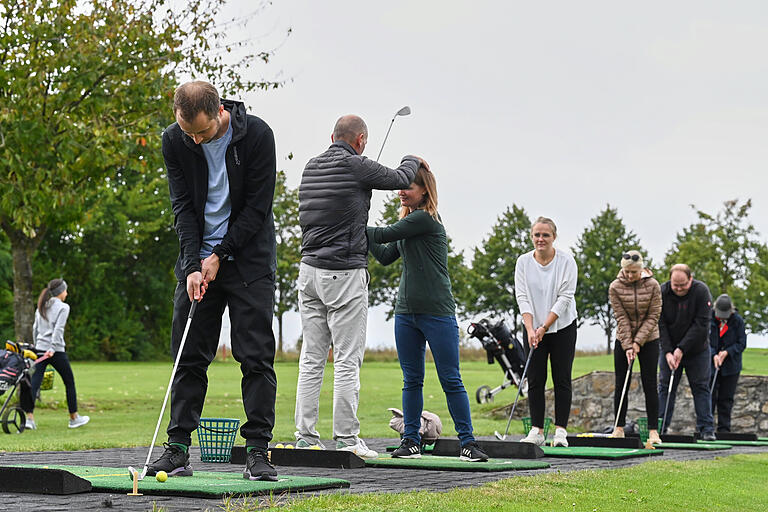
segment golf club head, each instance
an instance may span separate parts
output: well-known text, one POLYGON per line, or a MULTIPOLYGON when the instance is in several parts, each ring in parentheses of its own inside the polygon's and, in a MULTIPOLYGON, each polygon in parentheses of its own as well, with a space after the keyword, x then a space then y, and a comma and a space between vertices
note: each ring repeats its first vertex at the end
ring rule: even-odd
POLYGON ((397 111, 396 116, 406 116, 411 114, 411 110, 409 106, 405 106, 401 108, 401 109, 397 111))
POLYGON ((503 436, 497 431, 496 430, 494 434, 496 438, 503 441, 505 440, 505 436, 503 436))

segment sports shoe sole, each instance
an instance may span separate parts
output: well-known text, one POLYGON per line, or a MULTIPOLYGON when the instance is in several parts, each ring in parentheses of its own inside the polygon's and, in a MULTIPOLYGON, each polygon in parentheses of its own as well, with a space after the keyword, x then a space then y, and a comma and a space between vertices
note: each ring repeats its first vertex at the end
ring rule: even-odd
POLYGON ((393 458, 412 459, 419 459, 422 457, 420 453, 415 454, 401 455, 396 455, 393 453, 391 457, 393 458))
POLYGON ((466 462, 487 462, 488 459, 478 458, 472 458, 464 456, 459 456, 459 460, 466 462))
POLYGON ((278 476, 267 473, 262 473, 257 476, 253 476, 250 471, 246 469, 243 474, 243 478, 253 481, 278 481, 278 476))

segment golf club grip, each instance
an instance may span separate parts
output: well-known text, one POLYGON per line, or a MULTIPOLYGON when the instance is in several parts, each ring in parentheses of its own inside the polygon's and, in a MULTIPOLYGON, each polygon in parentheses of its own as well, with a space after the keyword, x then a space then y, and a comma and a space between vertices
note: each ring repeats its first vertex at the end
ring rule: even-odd
POLYGON ((199 302, 199 300, 193 300, 189 311, 188 318, 188 319, 192 319, 194 315, 197 305, 199 302))

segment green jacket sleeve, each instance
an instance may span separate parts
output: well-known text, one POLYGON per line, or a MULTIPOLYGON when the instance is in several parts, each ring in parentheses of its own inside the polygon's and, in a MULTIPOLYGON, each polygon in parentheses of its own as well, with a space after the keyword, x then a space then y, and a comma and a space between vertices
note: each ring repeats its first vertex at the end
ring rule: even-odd
POLYGON ((417 210, 390 226, 382 227, 368 228, 369 239, 378 244, 392 242, 409 238, 432 232, 434 228, 435 221, 429 214, 422 210, 417 210))
POLYGON ((380 244, 373 241, 372 231, 377 228, 367 227, 368 243, 370 252, 378 262, 385 266, 390 264, 397 260, 400 256, 399 251, 395 242, 386 244, 380 244))

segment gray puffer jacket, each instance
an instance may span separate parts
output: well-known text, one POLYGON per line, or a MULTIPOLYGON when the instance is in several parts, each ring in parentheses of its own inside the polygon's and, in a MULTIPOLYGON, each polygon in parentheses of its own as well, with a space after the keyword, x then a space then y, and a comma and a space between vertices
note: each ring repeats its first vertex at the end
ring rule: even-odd
POLYGON ((366 268, 368 247, 366 233, 372 189, 393 190, 408 188, 421 162, 413 156, 404 157, 399 167, 393 170, 365 157, 356 154, 355 150, 345 141, 337 141, 326 151, 308 162, 303 173, 299 193, 299 210, 302 233, 302 262, 314 267, 332 270, 366 268))

